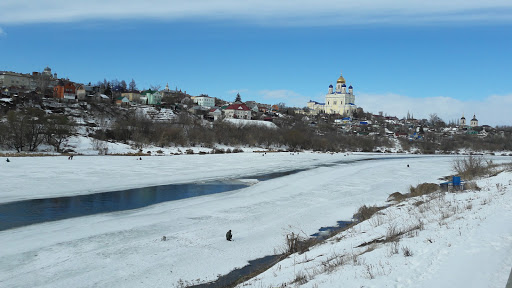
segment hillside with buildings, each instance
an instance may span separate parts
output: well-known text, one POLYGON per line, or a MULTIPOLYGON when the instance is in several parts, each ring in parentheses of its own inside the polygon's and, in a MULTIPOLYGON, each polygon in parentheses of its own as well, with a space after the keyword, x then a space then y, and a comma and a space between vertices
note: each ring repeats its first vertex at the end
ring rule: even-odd
POLYGON ((431 114, 429 119, 416 119, 409 114, 401 118, 380 112, 376 114, 365 111, 363 107, 357 107, 353 85, 347 88, 345 78, 340 74, 335 87, 330 85, 323 104, 312 100, 304 108, 288 107, 283 103, 260 103, 242 98, 240 94, 232 101, 213 97, 203 94, 194 96, 177 88, 171 89, 168 84, 161 90, 159 85, 139 90, 134 79, 128 83, 123 80, 100 81, 95 84, 78 83, 66 78, 60 78, 48 66, 41 72, 23 73, 0 71, 1 96, 0 101, 0 137, 3 151, 59 152, 80 153, 68 144, 70 137, 87 137, 100 154, 109 153, 102 148, 108 142, 118 142, 128 145, 136 152, 149 147, 183 147, 198 146, 213 149, 217 146, 248 147, 267 149, 296 150, 383 152, 434 153, 488 153, 512 151, 512 128, 481 125, 474 114, 470 121, 463 116, 459 121, 447 123, 435 114, 431 114), (236 119, 245 121, 223 121, 227 119, 236 119), (260 124, 272 121, 272 126, 260 124))

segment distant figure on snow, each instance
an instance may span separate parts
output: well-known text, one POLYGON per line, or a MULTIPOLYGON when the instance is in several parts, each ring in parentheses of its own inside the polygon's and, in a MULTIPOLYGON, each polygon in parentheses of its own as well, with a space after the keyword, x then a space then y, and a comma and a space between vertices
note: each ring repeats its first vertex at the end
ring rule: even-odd
POLYGON ((10 162, 10 161, 7 157, 6 162, 10 162))
POLYGON ((407 167, 409 167, 409 164, 407 164, 407 167))
POLYGON ((226 234, 226 240, 228 241, 232 241, 232 234, 230 229, 226 234))
POLYGON ((140 160, 142 160, 141 156, 139 159, 140 160))

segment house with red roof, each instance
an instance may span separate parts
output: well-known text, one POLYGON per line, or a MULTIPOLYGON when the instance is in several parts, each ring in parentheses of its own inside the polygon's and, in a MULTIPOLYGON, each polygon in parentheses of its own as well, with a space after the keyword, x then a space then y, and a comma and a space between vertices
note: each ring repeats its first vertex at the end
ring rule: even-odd
POLYGON ((215 121, 221 118, 222 116, 222 112, 220 108, 215 107, 210 109, 208 114, 209 118, 214 120, 215 121))
POLYGON ((224 110, 225 116, 226 118, 245 119, 251 119, 251 110, 248 106, 243 103, 235 103, 230 105, 224 110))
POLYGON ((54 88, 54 98, 64 99, 71 100, 75 100, 77 99, 76 94, 76 86, 71 82, 65 82, 61 80, 54 88))

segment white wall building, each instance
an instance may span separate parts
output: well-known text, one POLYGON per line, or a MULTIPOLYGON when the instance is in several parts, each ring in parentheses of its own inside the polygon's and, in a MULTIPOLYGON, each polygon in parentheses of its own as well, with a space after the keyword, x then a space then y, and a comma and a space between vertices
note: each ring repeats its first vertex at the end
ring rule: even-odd
POLYGON ((478 125, 478 120, 476 118, 475 113, 474 115, 470 122, 470 126, 473 127, 477 127, 478 125))
POLYGON ((241 103, 235 103, 230 105, 224 110, 225 116, 227 118, 248 119, 249 121, 252 117, 251 116, 251 111, 245 104, 241 103))
POLYGON ((193 97, 193 100, 197 105, 205 107, 214 107, 215 105, 215 99, 211 97, 207 96, 195 96, 197 97, 193 97))
POLYGON ((316 112, 311 114, 315 114, 323 110, 326 114, 338 114, 348 116, 352 116, 355 111, 356 111, 357 107, 355 104, 355 96, 353 93, 353 89, 352 84, 347 88, 345 79, 341 74, 337 81, 336 87, 334 90, 333 84, 329 85, 328 92, 325 97, 325 103, 319 103, 315 101, 310 100, 307 104, 308 108, 316 112))
POLYGON ((461 127, 465 127, 467 124, 466 125, 466 120, 464 116, 465 115, 463 115, 460 120, 460 125, 461 127))
MULTIPOLYGON (((477 121, 475 113, 473 117, 470 121, 469 127, 475 127, 479 126, 478 123, 478 119, 477 121)), ((465 119, 464 115, 463 115, 460 120, 459 125, 462 128, 468 127, 467 124, 466 117, 465 119)))
POLYGON ((355 102, 355 96, 353 93, 353 88, 351 85, 347 88, 345 80, 341 74, 337 81, 336 87, 335 91, 332 83, 329 87, 328 92, 325 99, 325 112, 329 114, 337 114, 351 116, 356 109, 355 102))

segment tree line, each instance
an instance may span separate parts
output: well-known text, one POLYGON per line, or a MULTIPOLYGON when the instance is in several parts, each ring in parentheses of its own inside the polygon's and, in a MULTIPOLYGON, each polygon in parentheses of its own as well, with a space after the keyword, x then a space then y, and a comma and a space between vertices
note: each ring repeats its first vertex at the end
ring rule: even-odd
POLYGON ((301 122, 295 122, 289 119, 275 122, 279 129, 265 126, 248 125, 242 126, 223 121, 205 122, 185 112, 180 113, 171 123, 163 123, 155 122, 134 112, 121 116, 112 124, 107 127, 100 127, 88 136, 105 141, 116 141, 132 145, 140 149, 152 145, 160 147, 178 146, 182 147, 191 146, 201 146, 209 148, 214 148, 216 144, 236 147, 243 146, 271 148, 280 148, 294 150, 310 150, 338 152, 352 150, 370 152, 377 147, 391 147, 391 143, 387 137, 344 135, 329 127, 329 125, 313 128, 301 122))
POLYGON ((0 123, 0 143, 7 148, 14 149, 18 152, 25 151, 36 151, 40 145, 46 144, 52 146, 57 152, 61 152, 61 148, 63 144, 75 131, 76 126, 74 122, 64 115, 54 114, 47 115, 43 110, 35 108, 28 108, 25 110, 16 111, 12 110, 6 114, 6 121, 0 123))
MULTIPOLYGON (((311 150, 328 152, 355 151, 372 152, 378 149, 385 150, 394 146, 393 142, 383 134, 362 136, 344 132, 330 123, 330 119, 319 121, 316 125, 303 121, 301 115, 273 119, 278 129, 265 126, 237 125, 225 121, 206 122, 186 112, 181 112, 170 122, 155 122, 133 110, 126 111, 112 116, 114 121, 98 121, 105 123, 93 128, 89 128, 89 135, 98 148, 107 141, 116 141, 131 145, 135 148, 142 149, 149 146, 165 147, 178 146, 176 147, 201 146, 213 149, 218 144, 235 147, 245 146, 294 150, 311 150)), ((76 132, 77 124, 64 115, 54 113, 47 115, 42 109, 28 108, 23 110, 8 112, 4 121, 0 123, 0 144, 3 148, 14 149, 19 152, 24 151, 35 151, 42 145, 48 145, 60 152, 65 141, 76 132)), ((448 153, 462 149, 470 149, 474 151, 512 151, 512 128, 508 130, 503 127, 503 133, 490 135, 484 138, 464 134, 447 137, 431 132, 425 132, 422 139, 413 141, 400 138, 400 143, 404 151, 415 149, 424 154, 432 154, 438 151, 448 153)), ((102 115, 108 112, 98 111, 102 115)))

